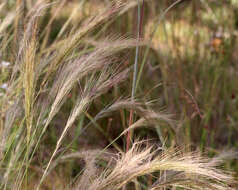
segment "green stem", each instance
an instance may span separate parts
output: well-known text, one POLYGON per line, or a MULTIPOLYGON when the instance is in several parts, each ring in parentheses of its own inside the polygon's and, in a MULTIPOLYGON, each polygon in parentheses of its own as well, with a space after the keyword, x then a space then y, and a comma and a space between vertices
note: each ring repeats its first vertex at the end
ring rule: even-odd
MULTIPOLYGON (((136 47, 135 61, 134 64, 133 82, 132 86, 131 101, 134 101, 134 99, 136 91, 136 85, 138 69, 138 64, 139 50, 139 46, 138 44, 136 47)), ((142 27, 142 24, 141 19, 142 21, 141 14, 141 9, 139 0, 138 0, 138 4, 137 21, 137 41, 139 45, 140 38, 140 31, 142 27)), ((133 131, 128 131, 126 145, 126 151, 128 151, 131 143, 132 135, 133 131)), ((130 111, 129 122, 129 127, 133 122, 133 110, 130 111)), ((143 4, 142 7, 144 4, 144 0, 143 0, 143 4)))

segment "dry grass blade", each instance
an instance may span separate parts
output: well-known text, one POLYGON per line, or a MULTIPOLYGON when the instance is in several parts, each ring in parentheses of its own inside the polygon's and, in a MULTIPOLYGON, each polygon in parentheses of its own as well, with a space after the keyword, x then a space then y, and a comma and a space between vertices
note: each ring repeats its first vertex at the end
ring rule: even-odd
MULTIPOLYGON (((198 154, 194 153, 183 154, 180 152, 169 150, 171 151, 166 150, 159 154, 155 151, 152 151, 152 147, 148 147, 144 149, 141 149, 141 143, 134 143, 131 149, 127 153, 123 153, 117 161, 115 167, 111 170, 109 170, 102 174, 99 178, 92 182, 92 183, 88 189, 93 190, 115 190, 119 189, 124 185, 130 182, 140 176, 144 176, 160 171, 172 171, 179 172, 186 176, 187 181, 183 183, 183 179, 179 181, 175 181, 171 184, 169 183, 160 186, 168 187, 175 186, 182 186, 186 189, 214 189, 218 190, 227 189, 232 189, 226 184, 232 181, 232 177, 228 174, 224 173, 218 169, 216 169, 216 164, 210 163, 208 159, 200 157, 198 154)), ((153 190, 159 187, 152 187, 153 190)))
MULTIPOLYGON (((87 55, 84 55, 77 59, 72 61, 67 62, 59 71, 57 75, 58 75, 51 89, 49 94, 50 98, 53 102, 43 132, 47 127, 48 125, 60 108, 64 102, 67 95, 76 83, 76 82, 93 72, 100 71, 104 66, 108 67, 112 65, 112 61, 108 61, 113 54, 122 50, 133 47, 137 44, 134 39, 127 39, 123 40, 119 39, 114 41, 110 40, 110 41, 107 40, 97 45, 96 49, 91 53, 87 55)), ((139 44, 143 45, 144 43, 139 44)))
POLYGON ((75 33, 67 38, 66 41, 68 43, 63 44, 63 46, 60 46, 60 47, 56 55, 56 56, 48 69, 47 74, 44 80, 43 84, 45 84, 51 74, 57 69, 59 65, 61 65, 64 60, 69 56, 74 49, 80 42, 81 38, 91 31, 97 26, 108 19, 121 9, 124 5, 123 3, 112 7, 111 7, 101 14, 96 17, 89 20, 83 25, 83 27, 75 33))
MULTIPOLYGON (((147 107, 151 104, 150 103, 146 103, 144 104, 134 100, 135 101, 127 100, 118 100, 113 104, 110 106, 109 106, 98 113, 95 117, 96 120, 107 116, 118 110, 122 109, 133 110, 136 114, 142 118, 144 118, 144 121, 148 120, 147 121, 151 124, 155 124, 160 121, 164 121, 164 122, 168 123, 171 128, 174 129, 175 124, 173 120, 171 118, 172 115, 171 114, 167 114, 163 112, 156 112, 148 108, 144 108, 146 105, 147 107)), ((128 127, 130 128, 132 125, 128 127)))
POLYGON ((18 58, 20 62, 22 68, 24 96, 25 100, 24 102, 25 112, 27 131, 27 143, 31 142, 30 141, 31 133, 33 122, 33 113, 34 113, 33 109, 35 98, 35 87, 37 80, 36 69, 37 59, 36 55, 37 47, 37 18, 41 15, 43 10, 50 5, 44 4, 36 4, 34 8, 28 15, 30 19, 25 31, 24 36, 21 47, 19 48, 20 50, 18 54, 18 58))
POLYGON ((63 139, 67 132, 74 122, 76 118, 86 110, 88 106, 93 100, 112 87, 122 81, 126 79, 128 72, 128 70, 123 71, 119 73, 111 73, 110 69, 106 66, 98 77, 95 76, 90 79, 92 80, 87 82, 83 92, 82 92, 81 96, 79 96, 76 104, 71 113, 69 117, 62 133, 59 139, 58 139, 56 147, 48 163, 46 168, 38 186, 37 189, 39 189, 41 184, 45 178, 48 172, 49 166, 50 168, 51 163, 56 155, 57 152, 61 145, 63 139))
POLYGON ((24 76, 24 80, 23 84, 25 95, 25 111, 27 127, 27 142, 31 141, 30 140, 31 132, 33 117, 33 111, 34 97, 35 91, 34 93, 35 87, 34 88, 35 82, 35 63, 36 43, 35 38, 34 35, 32 41, 29 42, 29 45, 25 53, 24 66, 24 72, 23 70, 24 76))
POLYGON ((102 161, 111 162, 112 160, 111 155, 113 154, 105 153, 102 154, 101 151, 96 149, 97 150, 90 150, 78 152, 73 153, 65 155, 59 158, 56 162, 52 163, 52 165, 50 169, 51 171, 59 164, 65 162, 69 161, 67 160, 78 159, 83 160, 85 164, 84 163, 82 175, 78 177, 78 181, 75 186, 76 189, 86 189, 90 183, 90 179, 91 180, 96 178, 98 173, 99 173, 98 169, 95 165, 98 161, 102 161))

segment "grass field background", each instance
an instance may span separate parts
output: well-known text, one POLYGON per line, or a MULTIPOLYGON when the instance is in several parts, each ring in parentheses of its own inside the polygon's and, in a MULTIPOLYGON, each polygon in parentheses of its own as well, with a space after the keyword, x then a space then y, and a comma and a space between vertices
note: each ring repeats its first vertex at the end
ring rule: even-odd
POLYGON ((0 5, 0 181, 0 189, 36 189, 49 190, 53 189, 112 190, 170 190, 195 189, 200 190, 213 189, 222 190, 237 189, 238 173, 237 153, 238 114, 238 1, 234 0, 219 1, 209 0, 65 0, 58 1, 44 0, 1 0, 0 5))

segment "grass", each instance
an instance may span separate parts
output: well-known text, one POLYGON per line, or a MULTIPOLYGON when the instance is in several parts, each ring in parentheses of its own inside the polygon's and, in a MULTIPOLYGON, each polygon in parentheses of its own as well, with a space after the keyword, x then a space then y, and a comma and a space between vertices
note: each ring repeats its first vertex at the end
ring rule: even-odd
POLYGON ((0 8, 0 130, 0 189, 76 189, 105 190, 133 189, 137 190, 174 189, 237 189, 237 144, 235 136, 237 129, 237 70, 236 61, 237 23, 236 12, 238 8, 236 2, 182 1, 171 2, 150 0, 144 1, 103 1, 99 3, 95 0, 67 1, 54 2, 49 0, 33 1, 1 1, 0 8))

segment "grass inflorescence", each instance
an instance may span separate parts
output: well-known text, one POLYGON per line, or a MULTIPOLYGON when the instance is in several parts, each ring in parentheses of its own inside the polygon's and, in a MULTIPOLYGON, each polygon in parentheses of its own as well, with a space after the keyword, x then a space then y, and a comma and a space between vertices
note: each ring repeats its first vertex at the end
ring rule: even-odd
POLYGON ((193 1, 116 0, 110 1, 83 0, 79 1, 23 0, 3 0, 0 4, 0 156, 0 189, 51 189, 116 190, 196 189, 228 190, 237 189, 237 144, 235 136, 237 132, 237 68, 236 64, 238 60, 237 39, 238 22, 236 13, 238 6, 234 1, 225 2, 193 1))

